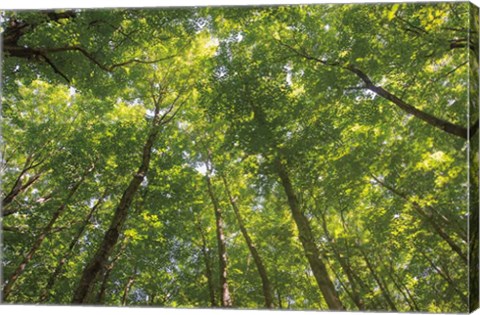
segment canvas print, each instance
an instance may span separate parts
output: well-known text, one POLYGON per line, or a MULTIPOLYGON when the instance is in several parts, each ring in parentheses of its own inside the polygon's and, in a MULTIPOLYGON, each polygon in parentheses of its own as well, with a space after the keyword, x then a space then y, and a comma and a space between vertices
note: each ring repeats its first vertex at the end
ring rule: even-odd
POLYGON ((467 313, 478 308, 478 8, 467 2, 429 3, 311 4, 302 5, 130 8, 3 11, 0 18, 2 36, 1 205, 1 302, 7 304, 138 306, 177 308, 216 308, 467 313))

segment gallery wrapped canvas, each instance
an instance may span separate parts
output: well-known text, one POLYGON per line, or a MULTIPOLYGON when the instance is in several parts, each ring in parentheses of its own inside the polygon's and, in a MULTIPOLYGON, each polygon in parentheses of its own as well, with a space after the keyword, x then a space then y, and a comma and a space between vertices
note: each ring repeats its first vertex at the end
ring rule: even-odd
POLYGON ((333 4, 38 10, 8 10, 1 13, 2 51, 1 196, 2 304, 141 306, 172 308, 216 308, 466 313, 478 309, 479 89, 479 9, 469 2, 441 2, 437 3, 333 4))

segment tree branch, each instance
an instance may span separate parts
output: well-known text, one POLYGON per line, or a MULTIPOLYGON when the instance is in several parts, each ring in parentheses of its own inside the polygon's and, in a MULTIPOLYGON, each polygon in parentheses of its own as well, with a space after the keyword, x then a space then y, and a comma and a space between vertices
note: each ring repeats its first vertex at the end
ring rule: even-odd
POLYGON ((467 128, 457 125, 420 110, 417 108, 407 103, 382 87, 375 85, 367 74, 355 66, 349 64, 343 65, 337 62, 330 62, 326 60, 317 58, 309 54, 303 50, 300 50, 282 42, 280 42, 281 45, 296 53, 299 56, 307 60, 310 60, 321 64, 327 66, 337 67, 348 71, 354 74, 358 77, 365 83, 365 87, 379 96, 389 101, 409 114, 410 114, 434 127, 461 138, 468 139, 468 132, 467 128))
POLYGON ((106 65, 97 60, 95 56, 84 48, 80 46, 71 46, 47 48, 37 48, 23 47, 15 45, 9 45, 7 44, 3 47, 7 57, 10 56, 28 59, 36 59, 45 62, 51 66, 53 70, 69 83, 71 82, 66 75, 60 71, 60 69, 49 59, 48 55, 51 54, 66 52, 77 52, 81 54, 102 70, 108 72, 112 72, 117 68, 136 63, 141 64, 152 64, 164 61, 176 57, 176 55, 171 55, 153 60, 142 60, 134 58, 118 63, 110 65, 106 65))

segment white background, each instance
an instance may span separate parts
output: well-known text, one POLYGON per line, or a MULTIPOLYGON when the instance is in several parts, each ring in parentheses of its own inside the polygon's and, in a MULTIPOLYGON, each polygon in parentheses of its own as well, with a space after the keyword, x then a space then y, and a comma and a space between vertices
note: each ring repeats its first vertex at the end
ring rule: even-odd
MULTIPOLYGON (((222 0, 216 2, 212 0, 110 0, 39 0, 35 1, 31 0, 1 0, 0 6, 0 10, 7 9, 38 9, 61 8, 93 8, 116 7, 147 7, 170 6, 193 6, 216 5, 244 5, 267 4, 291 4, 314 3, 365 3, 366 1, 352 0, 348 1, 334 0, 313 1, 303 0, 222 0)), ((28 313, 34 315, 38 314, 61 315, 84 315, 86 312, 89 315, 132 315, 136 314, 145 315, 161 314, 172 315, 199 315, 203 314, 222 315, 267 315, 273 312, 260 310, 254 311, 198 309, 189 310, 181 309, 137 308, 101 307, 75 307, 53 306, 0 305, 0 315, 8 315, 28 313)), ((292 315, 312 315, 312 312, 290 311, 277 311, 272 314, 292 315)), ((367 1, 372 3, 387 2, 400 2, 393 0, 386 0, 382 1, 367 1)), ((480 6, 480 0, 471 1, 478 6, 480 6)), ((327 312, 332 315, 343 314, 339 312, 327 312)), ((430 0, 422 0, 422 2, 439 2, 430 0)), ((402 2, 418 2, 410 0, 402 0, 402 2)), ((476 311, 474 315, 480 315, 480 311, 476 311)), ((365 313, 357 312, 354 314, 369 314, 365 313)), ((376 314, 391 314, 389 313, 373 313, 376 314)))

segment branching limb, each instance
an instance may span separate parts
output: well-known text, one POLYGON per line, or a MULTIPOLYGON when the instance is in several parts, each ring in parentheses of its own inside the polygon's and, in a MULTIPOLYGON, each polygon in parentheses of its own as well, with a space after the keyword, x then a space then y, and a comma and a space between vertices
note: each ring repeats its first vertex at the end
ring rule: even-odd
POLYGON ((352 64, 341 64, 338 62, 333 62, 315 57, 311 55, 304 50, 293 47, 283 42, 280 42, 281 45, 294 52, 299 56, 307 60, 310 60, 323 65, 340 68, 348 71, 354 74, 364 82, 366 88, 381 97, 389 101, 406 112, 420 119, 434 127, 461 138, 468 139, 468 132, 467 128, 460 126, 437 117, 426 112, 422 111, 406 102, 380 86, 375 85, 369 76, 364 72, 352 64))

